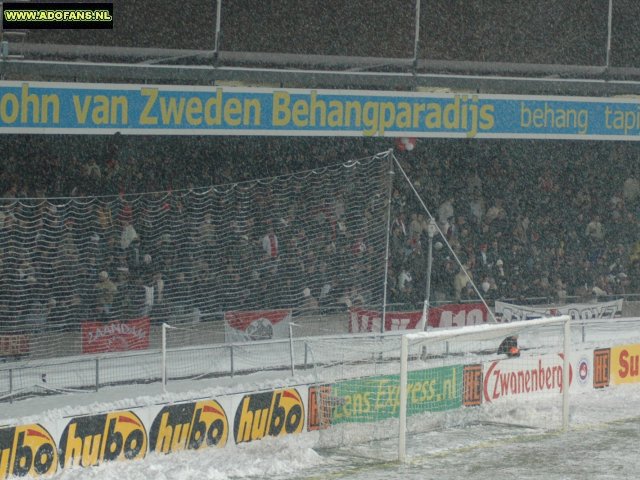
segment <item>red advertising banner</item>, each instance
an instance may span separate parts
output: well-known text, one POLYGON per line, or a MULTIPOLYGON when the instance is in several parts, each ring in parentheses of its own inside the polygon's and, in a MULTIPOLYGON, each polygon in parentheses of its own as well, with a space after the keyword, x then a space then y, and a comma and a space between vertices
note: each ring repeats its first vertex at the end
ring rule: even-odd
MULTIPOLYGON (((428 325, 433 328, 445 328, 459 326, 472 325, 485 323, 488 318, 488 311, 484 304, 480 303, 472 304, 451 304, 429 309, 428 325)), ((353 333, 368 332, 381 332, 382 315, 379 311, 354 308, 350 310, 349 332, 353 333)), ((422 317, 422 311, 412 311, 408 312, 386 312, 385 325, 384 331, 408 330, 417 328, 422 317)))
POLYGON ((481 303, 468 303, 466 304, 450 304, 430 309, 429 314, 429 326, 444 328, 462 326, 476 325, 488 322, 488 311, 485 305, 481 303))
POLYGON ((15 356, 28 354, 30 350, 29 336, 24 334, 4 334, 0 336, 0 356, 15 356))
MULTIPOLYGON (((350 312, 349 333, 374 332, 381 332, 382 314, 378 311, 355 308, 351 308, 350 312)), ((419 323, 422 316, 422 312, 418 311, 412 312, 387 312, 384 331, 415 329, 419 323)))
POLYGON ((121 321, 117 320, 106 323, 98 322, 84 322, 82 325, 82 353, 99 353, 125 351, 136 350, 141 350, 149 348, 150 327, 150 319, 146 317, 136 319, 121 321))
POLYGON ((244 311, 233 311, 225 312, 224 316, 225 326, 225 341, 228 343, 287 338, 289 334, 289 324, 291 321, 291 310, 287 309, 280 310, 244 311))

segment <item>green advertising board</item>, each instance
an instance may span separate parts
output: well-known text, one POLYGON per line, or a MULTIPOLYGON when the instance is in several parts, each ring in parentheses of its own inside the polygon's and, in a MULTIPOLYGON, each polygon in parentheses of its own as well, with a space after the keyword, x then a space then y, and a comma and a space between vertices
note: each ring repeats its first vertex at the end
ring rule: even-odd
MULTIPOLYGON (((399 417, 400 393, 399 375, 385 375, 354 379, 338 382, 332 385, 331 395, 335 400, 331 418, 332 424, 352 422, 369 422, 399 417)), ((408 372, 408 394, 407 405, 408 415, 429 412, 443 411, 462 407, 462 381, 463 366, 456 365, 408 372)))

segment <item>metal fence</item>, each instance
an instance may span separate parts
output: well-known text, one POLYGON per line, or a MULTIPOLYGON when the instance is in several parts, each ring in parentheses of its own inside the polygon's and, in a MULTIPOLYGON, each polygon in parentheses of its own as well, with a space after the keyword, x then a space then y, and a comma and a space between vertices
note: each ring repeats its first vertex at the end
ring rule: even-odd
MULTIPOLYGON (((349 334, 347 314, 300 318, 296 319, 290 339, 269 340, 246 343, 224 343, 224 326, 217 322, 202 322, 198 324, 184 324, 167 335, 166 362, 166 379, 169 385, 178 380, 194 380, 206 378, 235 378, 258 372, 271 372, 274 378, 286 378, 294 374, 305 373, 313 376, 313 368, 317 362, 341 361, 349 352, 359 352, 354 346, 365 341, 399 342, 398 338, 403 332, 349 334), (318 341, 331 342, 333 348, 329 351, 319 351, 309 346, 318 341)), ((162 326, 154 326, 151 333, 151 344, 149 350, 91 355, 72 355, 58 359, 32 358, 0 365, 0 401, 11 401, 29 397, 67 392, 88 392, 111 386, 130 384, 146 384, 163 381, 162 326)), ((619 331, 622 340, 626 333, 640 327, 640 317, 634 318, 577 320, 572 323, 572 340, 574 344, 597 343, 602 332, 619 331)), ((626 302, 625 311, 640 311, 640 302, 626 302)))

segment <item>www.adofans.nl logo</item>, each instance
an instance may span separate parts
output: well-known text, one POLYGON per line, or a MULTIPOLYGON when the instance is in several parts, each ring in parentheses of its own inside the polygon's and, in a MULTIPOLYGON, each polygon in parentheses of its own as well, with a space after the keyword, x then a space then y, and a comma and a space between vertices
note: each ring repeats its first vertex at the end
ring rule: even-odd
POLYGON ((37 3, 15 2, 3 2, 3 28, 8 30, 15 29, 56 29, 60 28, 67 29, 79 28, 86 29, 113 29, 113 4, 105 2, 95 3, 90 2, 73 4, 49 2, 37 3))

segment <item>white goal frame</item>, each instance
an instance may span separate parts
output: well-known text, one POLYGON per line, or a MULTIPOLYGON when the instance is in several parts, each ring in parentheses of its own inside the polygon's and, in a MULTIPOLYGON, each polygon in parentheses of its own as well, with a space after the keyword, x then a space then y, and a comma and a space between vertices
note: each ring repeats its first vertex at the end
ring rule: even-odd
POLYGON ((405 334, 401 337, 399 421, 398 460, 402 463, 406 462, 407 409, 408 391, 408 373, 409 341, 422 340, 426 343, 442 342, 447 340, 466 336, 480 338, 500 335, 509 336, 527 328, 563 324, 563 345, 562 398, 562 431, 567 431, 569 420, 570 353, 571 337, 571 317, 566 315, 561 316, 537 319, 519 322, 467 326, 453 329, 429 331, 417 331, 405 334))

